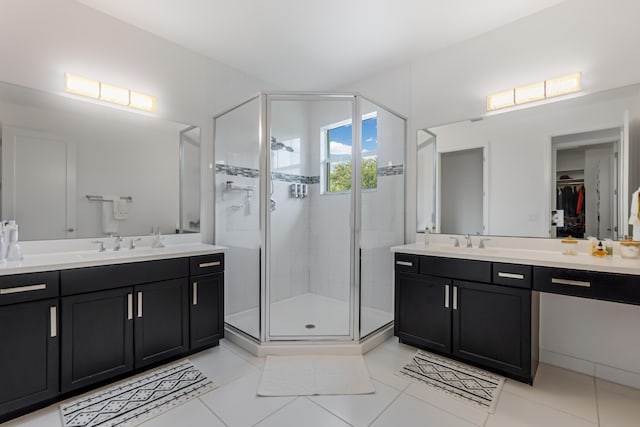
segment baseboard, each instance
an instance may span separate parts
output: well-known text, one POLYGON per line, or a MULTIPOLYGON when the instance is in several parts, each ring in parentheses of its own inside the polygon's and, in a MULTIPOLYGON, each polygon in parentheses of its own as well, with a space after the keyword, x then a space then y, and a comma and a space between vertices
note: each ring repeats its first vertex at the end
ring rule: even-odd
POLYGON ((631 387, 640 389, 640 373, 630 371, 619 368, 606 365, 593 361, 578 358, 574 356, 562 354, 544 349, 540 349, 540 362, 585 374, 597 378, 609 381, 631 387))

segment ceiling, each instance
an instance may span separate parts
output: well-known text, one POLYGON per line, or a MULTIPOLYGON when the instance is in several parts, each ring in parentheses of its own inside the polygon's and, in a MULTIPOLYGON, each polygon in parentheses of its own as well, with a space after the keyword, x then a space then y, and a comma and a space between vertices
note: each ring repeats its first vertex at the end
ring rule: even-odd
POLYGON ((558 0, 276 0, 76 0, 81 3, 189 49, 259 78, 280 89, 291 90, 332 90, 416 58, 477 36, 564 1, 558 0))

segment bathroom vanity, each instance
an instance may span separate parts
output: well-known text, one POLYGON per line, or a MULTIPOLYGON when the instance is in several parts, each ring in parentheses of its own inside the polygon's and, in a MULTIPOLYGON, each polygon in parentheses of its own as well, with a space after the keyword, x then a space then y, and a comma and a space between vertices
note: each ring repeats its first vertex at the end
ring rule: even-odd
POLYGON ((640 305, 640 289, 638 282, 640 267, 636 260, 607 257, 600 259, 586 255, 566 256, 558 252, 509 249, 474 249, 427 246, 421 243, 394 247, 395 257, 395 334, 403 342, 463 361, 529 384, 533 383, 538 363, 539 347, 539 293, 544 292, 630 304, 640 305))
POLYGON ((0 422, 84 390, 205 348, 217 345, 223 336, 223 290, 224 255, 222 248, 203 244, 182 244, 160 249, 118 254, 114 252, 55 254, 27 257, 24 262, 0 267, 0 336, 3 349, 0 353, 0 422))

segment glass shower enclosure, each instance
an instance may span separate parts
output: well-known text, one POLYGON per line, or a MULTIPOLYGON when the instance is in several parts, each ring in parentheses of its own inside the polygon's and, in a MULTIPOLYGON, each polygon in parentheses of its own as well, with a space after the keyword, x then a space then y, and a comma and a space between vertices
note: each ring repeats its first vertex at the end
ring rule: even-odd
POLYGON ((215 194, 215 243, 227 247, 225 273, 225 322, 227 327, 260 341, 356 341, 391 324, 393 317, 393 266, 390 246, 404 243, 404 167, 406 119, 357 94, 269 93, 259 95, 219 115, 214 118, 215 194))

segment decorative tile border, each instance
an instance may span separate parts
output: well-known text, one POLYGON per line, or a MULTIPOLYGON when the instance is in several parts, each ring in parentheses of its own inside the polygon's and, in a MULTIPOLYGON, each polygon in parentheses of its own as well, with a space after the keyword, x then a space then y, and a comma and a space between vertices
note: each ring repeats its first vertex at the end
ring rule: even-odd
MULTIPOLYGON (((232 176, 240 176, 252 178, 259 178, 259 170, 257 169, 221 164, 216 164, 216 173, 224 174, 232 176)), ((273 180, 293 183, 312 184, 320 184, 320 176, 308 176, 289 174, 278 172, 272 172, 271 175, 273 180)), ((392 165, 377 168, 377 176, 380 177, 400 175, 404 173, 404 165, 392 165)))
POLYGON ((402 175, 404 172, 404 166, 402 165, 390 165, 392 166, 388 166, 378 167, 377 172, 378 177, 387 176, 402 175))

